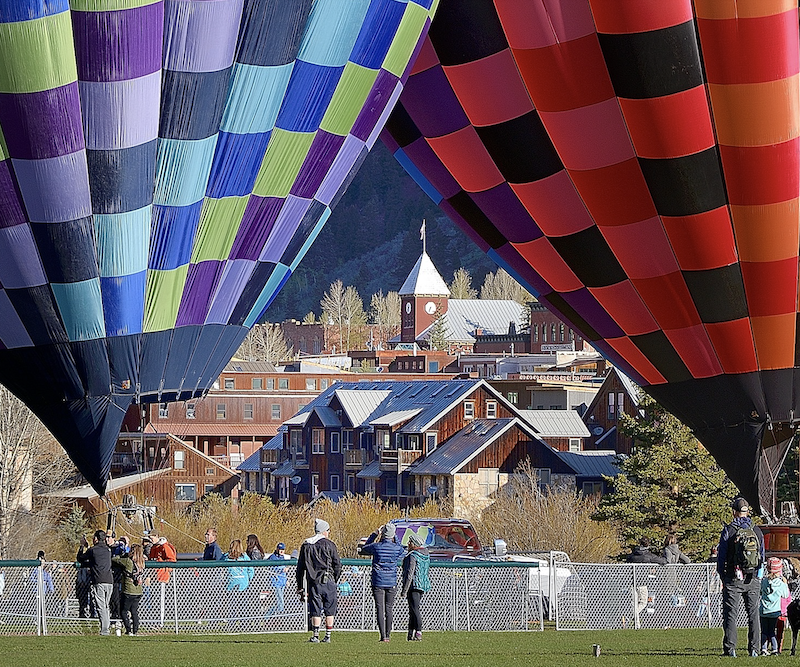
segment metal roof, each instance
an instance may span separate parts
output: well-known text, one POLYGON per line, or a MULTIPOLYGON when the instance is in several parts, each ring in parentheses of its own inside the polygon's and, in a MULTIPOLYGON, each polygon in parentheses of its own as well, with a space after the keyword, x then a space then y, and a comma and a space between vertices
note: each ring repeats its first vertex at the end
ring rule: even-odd
POLYGON ((640 389, 638 385, 625 374, 615 367, 612 367, 612 372, 616 372, 622 384, 634 405, 638 406, 639 404, 640 389))
MULTIPOLYGON (((162 469, 129 475, 113 479, 109 479, 106 489, 106 493, 120 490, 161 475, 171 472, 172 468, 162 469)), ((51 497, 60 497, 72 499, 90 499, 100 496, 89 484, 51 492, 44 495, 51 497)))
POLYGON ((374 426, 387 426, 391 427, 408 420, 418 415, 422 410, 420 407, 415 409, 396 411, 388 413, 370 421, 369 423, 374 426))
POLYGON ((283 432, 281 431, 274 436, 261 447, 262 450, 279 450, 283 448, 283 432))
POLYGON ((284 425, 304 426, 311 414, 311 410, 299 412, 290 418, 284 421, 283 424, 284 425))
POLYGON ((223 373, 239 372, 252 373, 277 373, 276 367, 270 361, 251 361, 234 358, 230 360, 224 369, 223 373))
POLYGON ((382 473, 380 469, 380 463, 378 459, 376 459, 369 464, 363 469, 356 474, 356 477, 362 479, 379 479, 382 473))
POLYGON ((279 466, 271 473, 273 477, 293 477, 295 473, 292 460, 285 461, 279 466))
POLYGON ((574 470, 579 477, 593 477, 608 476, 613 477, 619 474, 621 470, 614 464, 618 456, 617 452, 610 450, 595 450, 593 451, 571 452, 556 452, 558 456, 574 470))
POLYGON ((590 433, 578 412, 571 410, 519 410, 520 416, 529 424, 543 437, 589 437, 590 433))
POLYGON ((606 433, 596 440, 595 445, 596 447, 602 443, 605 447, 606 446, 616 445, 616 435, 617 427, 613 425, 606 433))
POLYGON ((260 469, 260 453, 261 449, 259 449, 245 459, 242 463, 237 466, 237 471, 244 472, 258 472, 260 469))
POLYGON ((376 390, 372 389, 358 390, 350 387, 351 383, 338 383, 335 393, 353 427, 358 427, 365 423, 383 401, 391 395, 391 391, 387 389, 376 390))
POLYGON ((435 267, 427 253, 423 252, 412 269, 399 291, 399 295, 415 295, 450 296, 450 292, 445 282, 435 267))
MULTIPOLYGON (((468 299, 450 299, 443 317, 448 340, 474 343, 476 330, 481 329, 483 334, 506 335, 509 331, 509 324, 513 322, 518 333, 526 325, 526 312, 523 306, 512 300, 468 299)), ((427 340, 431 334, 433 323, 417 337, 421 340, 427 340)))
POLYGON ((409 474, 420 475, 453 474, 488 445, 514 424, 521 424, 516 418, 506 418, 504 419, 476 419, 439 446, 425 458, 417 461, 408 468, 409 474))

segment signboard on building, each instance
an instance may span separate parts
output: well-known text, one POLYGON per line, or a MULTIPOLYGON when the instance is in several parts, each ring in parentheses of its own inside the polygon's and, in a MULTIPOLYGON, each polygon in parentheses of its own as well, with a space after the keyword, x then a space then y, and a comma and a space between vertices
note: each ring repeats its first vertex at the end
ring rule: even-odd
POLYGON ((560 343, 558 344, 541 344, 541 351, 543 352, 574 351, 574 347, 573 343, 560 343))

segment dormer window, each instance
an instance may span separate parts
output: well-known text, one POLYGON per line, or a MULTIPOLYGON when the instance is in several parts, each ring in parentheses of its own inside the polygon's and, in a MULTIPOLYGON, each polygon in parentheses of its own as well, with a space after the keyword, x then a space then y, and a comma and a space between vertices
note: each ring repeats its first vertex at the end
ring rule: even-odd
POLYGON ((464 418, 469 420, 474 419, 475 415, 475 406, 474 401, 464 401, 464 418))
POLYGON ((497 419, 497 401, 486 401, 486 419, 497 419))

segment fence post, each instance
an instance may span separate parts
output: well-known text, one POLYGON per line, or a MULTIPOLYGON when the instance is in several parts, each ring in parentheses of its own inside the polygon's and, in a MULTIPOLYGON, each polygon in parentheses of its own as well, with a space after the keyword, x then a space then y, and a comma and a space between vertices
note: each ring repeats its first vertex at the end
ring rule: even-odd
POLYGON ((633 609, 634 629, 640 629, 641 625, 639 614, 638 592, 637 569, 637 565, 633 564, 631 565, 632 571, 632 597, 633 609))
POLYGON ((178 635, 179 633, 179 624, 178 620, 176 580, 177 579, 178 571, 177 569, 171 569, 172 575, 171 579, 173 584, 172 588, 173 598, 173 608, 174 616, 175 634, 178 635))
POLYGON ((471 631, 471 609, 469 589, 468 580, 468 569, 462 569, 463 574, 464 588, 466 608, 466 620, 467 632, 471 631))
POLYGON ((37 636, 47 635, 47 628, 45 614, 44 591, 43 564, 41 561, 36 569, 36 579, 37 601, 36 605, 37 625, 37 636))
POLYGON ((711 571, 712 565, 706 565, 706 606, 707 626, 710 630, 712 626, 712 613, 711 608, 712 604, 711 593, 711 571))

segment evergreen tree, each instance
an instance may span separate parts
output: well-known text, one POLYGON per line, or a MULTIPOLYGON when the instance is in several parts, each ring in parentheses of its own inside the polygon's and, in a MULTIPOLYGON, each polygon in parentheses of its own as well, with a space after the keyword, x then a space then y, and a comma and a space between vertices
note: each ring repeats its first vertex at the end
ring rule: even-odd
POLYGON ((642 535, 649 537, 654 545, 661 545, 666 535, 672 530, 677 532, 682 550, 697 560, 705 560, 712 545, 718 541, 721 529, 730 517, 729 502, 736 494, 736 489, 708 453, 681 422, 648 396, 642 395, 639 405, 640 411, 636 416, 621 415, 619 427, 622 433, 634 437, 634 454, 619 461, 622 473, 615 478, 607 478, 615 491, 603 497, 594 519, 612 521, 619 526, 624 540, 631 547, 642 535))
POLYGON ((437 308, 438 313, 432 324, 428 340, 428 345, 431 350, 447 350, 449 343, 449 330, 447 326, 444 314, 441 310, 441 302, 437 308))

